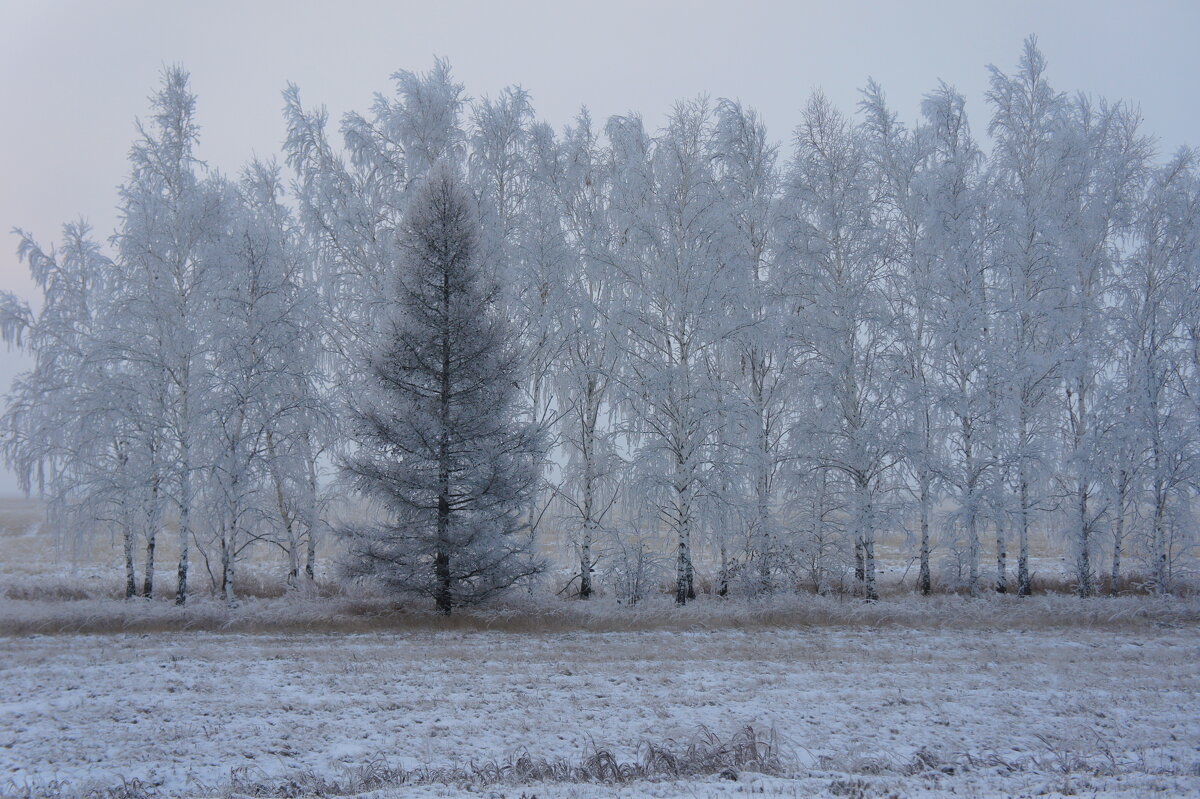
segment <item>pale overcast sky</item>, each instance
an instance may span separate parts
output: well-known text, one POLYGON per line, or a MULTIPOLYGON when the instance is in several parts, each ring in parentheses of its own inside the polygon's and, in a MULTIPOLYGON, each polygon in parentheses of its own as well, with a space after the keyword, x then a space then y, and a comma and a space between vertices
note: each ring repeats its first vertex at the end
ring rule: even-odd
MULTIPOLYGON (((367 109, 375 92, 388 92, 396 69, 427 70, 435 54, 447 57, 471 96, 493 94, 510 83, 530 91, 540 116, 559 128, 585 103, 597 120, 635 109, 656 126, 674 99, 702 94, 738 99, 760 110, 774 139, 787 142, 810 90, 819 87, 849 112, 868 76, 880 82, 904 120, 915 119, 921 95, 943 79, 965 92, 975 132, 986 130, 986 64, 1013 69, 1025 35, 1037 33, 1054 87, 1135 102, 1163 151, 1200 142, 1200 2, 967 2, 653 2, 319 2, 20 2, 0 1, 0 232, 20 225, 49 245, 64 221, 83 215, 106 237, 115 226, 115 188, 124 179, 134 117, 144 113, 163 64, 180 63, 191 71, 202 131, 199 153, 210 164, 232 173, 252 154, 276 154, 284 134, 280 93, 288 80, 299 84, 305 105, 326 103, 334 121, 347 109, 367 109)), ((16 238, 0 238, 0 287, 30 297, 30 282, 15 257, 16 238)), ((23 359, 0 350, 0 376, 5 388, 23 359)), ((2 472, 0 494, 16 490, 11 474, 2 472)))

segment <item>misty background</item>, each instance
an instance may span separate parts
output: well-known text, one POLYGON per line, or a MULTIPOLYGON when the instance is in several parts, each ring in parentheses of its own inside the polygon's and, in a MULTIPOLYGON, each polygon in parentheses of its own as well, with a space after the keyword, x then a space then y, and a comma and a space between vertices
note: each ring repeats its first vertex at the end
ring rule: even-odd
MULTIPOLYGON (((517 83, 531 93, 538 116, 560 129, 585 104, 597 121, 632 110, 642 113, 650 130, 659 126, 675 100, 702 94, 733 98, 759 110, 774 140, 788 141, 810 91, 820 87, 844 112, 853 112, 867 78, 877 79, 906 123, 918 117, 920 98, 942 79, 963 91, 979 138, 986 143, 986 64, 1012 69, 1026 35, 1035 33, 1047 58, 1053 86, 1136 103, 1163 154, 1200 141, 1200 88, 1188 77, 1200 74, 1200 4, 1192 2, 1010 2, 985 5, 959 2, 841 3, 560 2, 456 3, 161 2, 0 2, 0 232, 0 287, 36 301, 25 267, 17 261, 12 227, 22 227, 47 246, 57 240, 62 223, 83 216, 104 240, 116 227, 116 188, 125 178, 135 116, 144 115, 163 66, 178 63, 190 70, 201 124, 200 158, 231 175, 251 156, 277 154, 285 134, 280 93, 288 81, 298 84, 305 106, 327 104, 334 125, 346 110, 369 108, 375 93, 391 93, 390 75, 398 69, 426 71, 436 55, 446 57, 470 96, 493 95, 517 83)), ((0 383, 4 391, 27 361, 15 352, 0 350, 0 383)), ((0 496, 17 493, 14 476, 0 468, 0 496)))

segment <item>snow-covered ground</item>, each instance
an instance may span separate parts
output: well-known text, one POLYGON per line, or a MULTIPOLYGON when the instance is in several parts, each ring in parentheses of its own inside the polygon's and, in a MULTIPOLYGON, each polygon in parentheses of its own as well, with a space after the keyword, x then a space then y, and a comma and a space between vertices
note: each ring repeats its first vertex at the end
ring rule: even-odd
MULTIPOLYGON (((32 503, 0 504, 0 795, 67 797, 117 787, 128 795, 299 794, 314 787, 373 790, 373 797, 494 796, 557 799, 653 796, 921 797, 1068 794, 1111 796, 1200 796, 1200 600, 1128 596, 1083 602, 1070 596, 918 598, 905 590, 872 605, 848 597, 782 596, 764 605, 705 597, 682 610, 660 595, 633 609, 603 598, 585 604, 541 594, 445 620, 370 591, 345 588, 326 598, 300 592, 228 606, 199 594, 183 609, 169 600, 122 602, 111 542, 97 540, 72 569, 38 521, 41 509, 32 503), (679 751, 705 730, 726 741, 749 725, 761 736, 775 735, 784 758, 781 777, 742 771, 734 782, 720 777, 621 784, 472 782, 420 785, 369 784, 382 765, 414 769, 511 762, 518 754, 577 763, 597 749, 634 762, 653 744, 679 751)), ((164 555, 160 584, 172 588, 171 558, 164 555)), ((256 564, 268 589, 273 564, 256 564)))
POLYGON ((46 785, 61 795, 136 779, 169 793, 202 794, 219 790, 236 768, 243 777, 266 780, 313 772, 333 777, 381 760, 407 768, 502 760, 524 749, 539 757, 579 759, 590 747, 608 748, 621 759, 636 759, 640 742, 686 741, 704 727, 723 738, 748 725, 777 734, 788 763, 786 778, 761 776, 608 786, 573 784, 395 787, 373 796, 441 796, 480 791, 509 797, 722 796, 748 792, 787 796, 1037 795, 1054 792, 1136 797, 1200 795, 1200 635, 1194 626, 1144 624, 1143 629, 1046 629, 783 628, 532 633, 446 629, 362 634, 237 634, 204 632, 100 635, 40 635, 0 638, 0 794, 46 785))

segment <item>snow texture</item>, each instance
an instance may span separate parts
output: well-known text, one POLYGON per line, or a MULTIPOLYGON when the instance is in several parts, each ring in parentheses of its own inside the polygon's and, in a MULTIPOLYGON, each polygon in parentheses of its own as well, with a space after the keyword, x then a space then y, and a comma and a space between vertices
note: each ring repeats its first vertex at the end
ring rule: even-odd
MULTIPOLYGON (((1110 796, 1189 795, 1200 791, 1200 731, 1195 700, 1200 687, 1200 639, 1192 627, 1136 631, 1054 630, 778 629, 539 634, 454 630, 358 635, 248 635, 210 634, 36 636, 0 639, 0 769, 7 793, 62 780, 67 792, 136 779, 171 794, 210 794, 238 769, 263 780, 311 771, 335 776, 380 760, 407 768, 485 762, 525 750, 537 756, 578 758, 590 746, 608 748, 621 759, 635 759, 639 742, 683 741, 703 727, 725 736, 748 724, 776 732, 789 756, 789 777, 644 783, 619 788, 586 785, 482 786, 500 796, 716 796, 749 790, 783 796, 904 796, 1084 793, 1110 796)), ((377 796, 450 796, 468 793, 463 785, 385 790, 377 796)))

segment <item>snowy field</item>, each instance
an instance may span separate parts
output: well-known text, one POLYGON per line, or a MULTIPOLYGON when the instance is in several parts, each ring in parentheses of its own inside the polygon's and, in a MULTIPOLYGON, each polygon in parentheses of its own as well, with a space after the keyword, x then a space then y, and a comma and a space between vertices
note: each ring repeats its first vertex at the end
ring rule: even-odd
POLYGON ((369 593, 245 598, 237 609, 201 595, 181 609, 168 600, 121 602, 110 542, 100 541, 72 567, 40 526, 35 504, 9 502, 0 516, 0 796, 71 797, 370 795, 375 798, 480 795, 550 799, 653 796, 913 797, 955 795, 1200 796, 1200 599, 1131 597, 1083 601, 1067 596, 969 598, 896 594, 874 605, 846 597, 784 596, 763 607, 706 598, 679 610, 663 595, 633 609, 602 599, 587 603, 531 597, 446 620, 369 593), (745 758, 745 742, 758 742, 759 761, 745 758), (724 769, 731 751, 739 767, 724 769))
POLYGON ((118 785, 164 794, 213 795, 247 790, 280 796, 319 776, 342 791, 371 786, 373 796, 535 796, 542 797, 775 795, 848 797, 1041 795, 1200 796, 1200 638, 1194 625, 1148 623, 1085 628, 1043 628, 775 627, 537 634, 457 628, 354 634, 237 634, 205 632, 10 636, 0 640, 0 766, 6 794, 69 795, 118 785), (524 750, 534 757, 578 761, 599 748, 632 763, 645 743, 682 746, 705 730, 725 740, 749 724, 761 738, 774 733, 784 768, 778 777, 752 773, 618 784, 473 782, 419 786, 366 784, 371 771, 510 762, 524 750))

